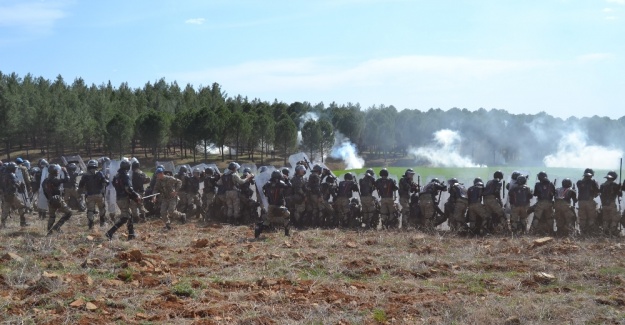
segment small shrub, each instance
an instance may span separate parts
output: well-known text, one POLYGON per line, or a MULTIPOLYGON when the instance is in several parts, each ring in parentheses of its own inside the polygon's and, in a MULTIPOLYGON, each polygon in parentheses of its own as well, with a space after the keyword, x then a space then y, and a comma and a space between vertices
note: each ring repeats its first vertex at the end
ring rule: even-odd
POLYGON ((189 282, 183 281, 174 285, 172 289, 172 293, 178 296, 185 297, 190 297, 194 295, 195 293, 192 286, 189 282))
POLYGON ((375 309, 373 312, 373 316, 374 320, 380 323, 385 323, 387 320, 387 316, 384 310, 380 309, 375 309))

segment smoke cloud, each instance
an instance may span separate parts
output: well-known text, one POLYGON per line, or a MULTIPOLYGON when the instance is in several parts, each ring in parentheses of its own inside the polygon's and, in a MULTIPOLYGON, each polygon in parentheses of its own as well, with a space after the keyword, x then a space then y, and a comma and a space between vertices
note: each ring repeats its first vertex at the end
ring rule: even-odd
POLYGON ((436 131, 433 135, 434 145, 417 148, 409 148, 408 152, 416 158, 417 162, 427 162, 428 165, 432 167, 485 167, 487 166, 474 163, 471 159, 460 154, 461 136, 457 131, 446 129, 436 131))
POLYGON ((543 162, 546 167, 584 168, 590 167, 601 169, 614 169, 618 166, 620 159, 623 155, 623 151, 619 149, 606 147, 595 145, 589 145, 587 135, 580 130, 564 134, 562 136, 558 143, 557 152, 544 157, 543 162))
POLYGON ((308 112, 301 116, 297 135, 297 141, 298 147, 302 142, 302 135, 301 130, 306 122, 309 120, 319 121, 319 115, 313 112, 308 112))
POLYGON ((363 168, 365 162, 363 158, 359 156, 356 146, 345 136, 339 132, 335 130, 335 142, 330 154, 331 158, 339 159, 343 160, 346 165, 346 169, 356 169, 363 168))

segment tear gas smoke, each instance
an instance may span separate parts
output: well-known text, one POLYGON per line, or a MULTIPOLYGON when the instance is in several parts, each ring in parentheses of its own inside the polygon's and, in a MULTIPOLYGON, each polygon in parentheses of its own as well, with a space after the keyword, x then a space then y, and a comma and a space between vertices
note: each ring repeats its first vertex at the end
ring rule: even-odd
POLYGON ((297 134, 297 141, 298 147, 302 142, 302 135, 301 130, 306 122, 309 120, 319 121, 319 115, 313 112, 307 112, 300 118, 300 122, 297 134))
MULTIPOLYGON (((209 143, 205 146, 203 142, 200 142, 200 144, 196 146, 196 150, 201 153, 206 153, 215 155, 220 154, 221 154, 220 147, 218 146, 214 143, 209 143)), ((223 147, 224 152, 226 152, 230 149, 227 145, 223 147)), ((231 153, 235 154, 237 150, 233 148, 231 153)))
POLYGON ((346 165, 346 169, 356 169, 363 168, 365 162, 363 158, 359 156, 356 146, 345 136, 339 132, 335 130, 335 142, 330 154, 331 157, 337 159, 342 159, 346 165))
POLYGON ((473 162, 470 158, 460 155, 460 151, 459 147, 461 143, 461 135, 456 131, 446 129, 442 129, 433 134, 435 143, 433 145, 419 148, 409 148, 408 152, 414 156, 417 161, 427 161, 431 167, 487 167, 484 165, 480 165, 473 162))
POLYGON ((618 166, 620 159, 623 155, 623 151, 615 148, 611 148, 595 145, 589 145, 587 135, 579 130, 567 133, 563 135, 558 144, 557 152, 544 157, 543 161, 546 167, 583 168, 591 167, 601 169, 614 169, 618 166))

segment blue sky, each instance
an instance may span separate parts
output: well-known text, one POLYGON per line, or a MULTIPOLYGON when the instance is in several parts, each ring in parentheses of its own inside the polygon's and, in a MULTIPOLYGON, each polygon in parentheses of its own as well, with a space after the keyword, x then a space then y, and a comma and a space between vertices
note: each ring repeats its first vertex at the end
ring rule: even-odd
POLYGON ((506 1, 502 0, 466 1, 376 0, 168 1, 82 1, 54 0, 50 1, 0 0, 0 71, 54 78, 60 73, 69 84, 78 77, 97 85, 111 81, 114 86, 126 81, 133 89, 162 78, 184 87, 188 82, 195 87, 218 82, 230 96, 241 95, 268 101, 301 101, 345 104, 358 102, 364 109, 373 105, 393 105, 399 109, 499 108, 515 113, 533 114, 542 111, 560 117, 597 115, 620 118, 625 112, 625 0, 544 0, 506 1))

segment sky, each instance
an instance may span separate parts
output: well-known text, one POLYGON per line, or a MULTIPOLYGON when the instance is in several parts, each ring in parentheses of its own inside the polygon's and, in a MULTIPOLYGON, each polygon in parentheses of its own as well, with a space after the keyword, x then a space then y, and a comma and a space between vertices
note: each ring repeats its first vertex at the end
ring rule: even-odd
POLYGON ((4 73, 31 74, 53 80, 60 74, 68 84, 81 77, 87 84, 126 83, 136 89, 161 79, 196 88, 217 82, 228 95, 268 101, 352 104, 359 103, 363 109, 382 104, 402 109, 427 110, 431 108, 503 109, 516 114, 535 114, 542 111, 557 117, 607 116, 616 120, 625 114, 625 0, 337 0, 285 0, 257 1, 215 0, 179 1, 157 0, 110 1, 46 0, 0 0, 0 71, 4 73))

